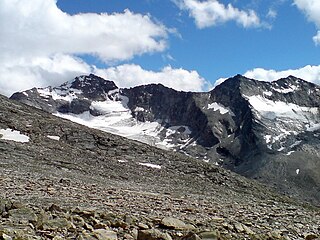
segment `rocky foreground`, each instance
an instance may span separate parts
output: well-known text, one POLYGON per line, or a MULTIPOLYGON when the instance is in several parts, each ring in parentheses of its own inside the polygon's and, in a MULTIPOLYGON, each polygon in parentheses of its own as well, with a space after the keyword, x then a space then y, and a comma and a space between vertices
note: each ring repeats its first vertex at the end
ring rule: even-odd
POLYGON ((13 129, 30 138, 27 142, 22 142, 0 139, 0 239, 121 239, 156 240, 179 239, 183 240, 204 239, 318 239, 320 235, 320 219, 319 208, 276 194, 270 189, 256 182, 207 163, 175 153, 168 152, 143 144, 79 125, 13 101, 0 96, 0 129, 13 129))

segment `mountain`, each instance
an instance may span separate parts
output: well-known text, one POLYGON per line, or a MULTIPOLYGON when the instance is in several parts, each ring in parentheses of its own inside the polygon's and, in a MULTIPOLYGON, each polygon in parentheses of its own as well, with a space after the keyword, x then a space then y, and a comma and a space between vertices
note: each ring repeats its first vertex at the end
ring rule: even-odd
POLYGON ((320 200, 320 164, 319 151, 320 117, 319 113, 320 99, 320 87, 292 76, 272 82, 261 82, 238 75, 228 79, 208 93, 179 92, 159 84, 154 84, 126 89, 120 89, 112 82, 91 74, 87 76, 81 76, 58 87, 37 88, 14 94, 11 98, 70 120, 95 128, 137 140, 161 148, 170 149, 225 168, 275 187, 282 193, 319 204, 320 200))
MULTIPOLYGON (((99 239, 122 240, 126 239, 149 240, 234 239, 314 239, 318 237, 320 220, 319 209, 299 201, 278 195, 264 185, 212 164, 201 161, 176 152, 162 150, 143 143, 84 126, 55 116, 46 112, 0 96, 0 239, 99 239)), ((67 105, 65 101, 81 93, 79 89, 69 89, 56 88, 49 94, 47 90, 34 89, 23 94, 38 99, 37 106, 49 106, 40 100, 47 99, 53 106, 76 111, 73 104, 67 105), (61 95, 68 92, 66 97, 61 95)), ((107 97, 111 103, 118 106, 126 100, 111 83, 101 86, 100 96, 94 95, 95 100, 102 100, 107 97)), ((155 94, 159 94, 166 89, 162 86, 151 86, 149 90, 155 94), (150 90, 155 87, 161 90, 150 90)), ((93 116, 101 117, 102 110, 95 108, 91 108, 93 116)), ((82 90, 81 94, 91 94, 90 85, 82 84, 88 90, 82 90)), ((127 113, 118 111, 109 117, 122 117, 127 113)), ((79 96, 74 102, 89 101, 79 96)), ((191 94, 179 93, 183 99, 191 94)), ((91 101, 95 104, 101 102, 91 101)), ((175 93, 172 89, 169 93, 175 93)))

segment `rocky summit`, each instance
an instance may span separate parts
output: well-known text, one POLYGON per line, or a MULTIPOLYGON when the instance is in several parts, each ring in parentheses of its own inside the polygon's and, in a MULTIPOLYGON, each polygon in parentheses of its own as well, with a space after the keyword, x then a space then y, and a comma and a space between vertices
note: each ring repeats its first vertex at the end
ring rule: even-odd
POLYGON ((14 94, 11 98, 70 120, 98 129, 143 142, 156 147, 178 152, 212 164, 221 166, 247 177, 257 180, 276 188, 279 192, 320 205, 320 159, 319 152, 320 116, 319 112, 320 100, 320 87, 292 76, 272 82, 261 82, 238 75, 225 81, 209 92, 205 93, 180 92, 158 84, 154 84, 127 89, 119 89, 114 83, 91 74, 87 76, 81 76, 58 87, 37 88, 14 94))
MULTIPOLYGON (((266 186, 210 163, 193 158, 177 152, 163 150, 149 145, 78 124, 55 116, 39 109, 0 96, 0 239, 49 239, 154 240, 231 239, 318 239, 320 232, 320 215, 317 207, 278 194, 266 186)), ((42 92, 41 96, 58 107, 67 102, 53 95, 52 99, 42 92)), ((117 88, 107 92, 102 88, 105 97, 126 99, 116 94, 117 88)), ((94 114, 101 117, 101 110, 92 107, 94 114)), ((186 98, 191 93, 179 93, 186 98)), ((106 89, 115 87, 108 83, 106 89)), ((64 91, 62 88, 51 91, 64 91)), ((44 102, 38 101, 38 107, 44 102)), ((32 92, 26 92, 30 97, 32 92)), ((166 88, 158 86, 162 90, 166 88)), ((31 90, 36 94, 37 90, 31 90)))

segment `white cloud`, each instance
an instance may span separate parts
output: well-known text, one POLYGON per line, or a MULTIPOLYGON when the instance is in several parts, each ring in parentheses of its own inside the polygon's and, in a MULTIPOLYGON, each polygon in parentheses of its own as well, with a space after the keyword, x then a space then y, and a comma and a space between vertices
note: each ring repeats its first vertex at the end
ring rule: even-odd
POLYGON ((275 19, 277 16, 277 11, 274 9, 270 8, 267 14, 267 17, 271 19, 275 19))
POLYGON ((162 51, 166 48, 166 38, 169 31, 163 25, 156 23, 147 15, 135 14, 127 10, 122 13, 104 14, 97 14, 93 13, 85 14, 69 15, 61 11, 56 4, 56 0, 0 0, 0 20, 1 36, 0 40, 1 50, 1 57, 13 55, 18 56, 49 55, 57 53, 74 54, 84 53, 97 55, 104 61, 124 60, 132 58, 133 56, 151 52, 162 51))
POLYGON ((223 23, 230 21, 234 21, 238 24, 245 28, 254 27, 258 27, 262 26, 259 18, 256 13, 252 10, 240 10, 232 6, 232 4, 225 5, 221 3, 217 0, 208 0, 204 1, 194 0, 175 0, 175 2, 179 7, 180 9, 189 11, 189 15, 194 19, 196 24, 198 28, 204 28, 217 25, 223 23))
MULTIPOLYGON (((302 11, 306 16, 308 20, 312 22, 316 25, 318 29, 320 29, 320 13, 319 15, 320 9, 320 1, 318 0, 293 0, 294 4, 295 5, 296 5, 298 9, 302 11)), ((316 44, 320 44, 320 35, 319 31, 318 31, 317 35, 313 37, 313 39, 316 44)))
POLYGON ((107 79, 113 80, 119 87, 133 87, 138 85, 142 85, 154 83, 160 83, 168 87, 173 88, 177 90, 188 91, 204 91, 208 89, 210 84, 195 71, 190 71, 179 68, 175 69, 170 66, 164 68, 158 72, 145 70, 138 65, 130 64, 125 64, 116 67, 112 67, 105 69, 97 69, 93 72, 98 75, 107 79))
POLYGON ((57 54, 50 58, 44 57, 35 57, 24 61, 20 60, 19 63, 4 66, 0 66, 0 93, 9 96, 14 92, 32 88, 35 87, 43 87, 51 85, 58 85, 72 79, 77 75, 86 74, 91 72, 91 67, 79 59, 68 55, 57 54))
POLYGON ((60 10, 57 6, 57 0, 0 0, 0 93, 8 95, 15 91, 31 87, 57 83, 72 79, 75 75, 90 72, 91 67, 73 55, 87 54, 95 56, 106 62, 112 62, 131 59, 135 56, 147 53, 160 52, 167 48, 167 38, 171 31, 161 24, 155 21, 148 15, 135 14, 127 10, 122 13, 100 14, 95 13, 70 15, 60 10))
POLYGON ((317 35, 314 36, 313 39, 313 40, 316 45, 320 45, 320 31, 317 32, 317 35))
POLYGON ((264 81, 269 81, 278 80, 278 79, 287 77, 290 75, 297 77, 316 84, 320 84, 320 65, 316 66, 307 65, 307 66, 297 69, 291 69, 282 71, 268 70, 261 68, 256 68, 245 73, 244 76, 254 79, 264 81))

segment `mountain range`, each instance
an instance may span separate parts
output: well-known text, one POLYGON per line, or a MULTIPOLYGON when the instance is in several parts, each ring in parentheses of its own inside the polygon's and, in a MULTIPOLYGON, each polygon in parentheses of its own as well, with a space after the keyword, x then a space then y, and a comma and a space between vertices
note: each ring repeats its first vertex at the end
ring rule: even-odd
POLYGON ((80 76, 59 86, 52 86, 44 88, 35 88, 13 94, 12 99, 87 126, 119 135, 171 151, 179 152, 206 162, 217 165, 276 188, 279 192, 318 204, 320 203, 320 157, 319 153, 320 143, 320 87, 314 84, 292 76, 271 82, 258 81, 239 75, 229 78, 209 92, 198 93, 177 91, 166 87, 160 84, 154 84, 129 88, 118 88, 115 83, 92 74, 85 76, 80 76))

